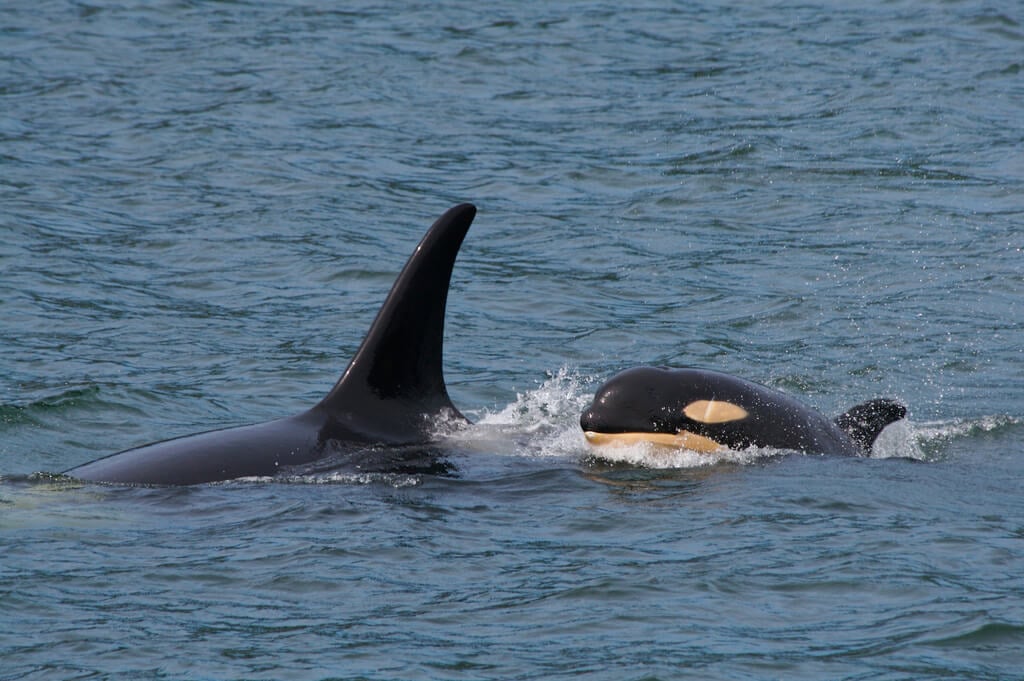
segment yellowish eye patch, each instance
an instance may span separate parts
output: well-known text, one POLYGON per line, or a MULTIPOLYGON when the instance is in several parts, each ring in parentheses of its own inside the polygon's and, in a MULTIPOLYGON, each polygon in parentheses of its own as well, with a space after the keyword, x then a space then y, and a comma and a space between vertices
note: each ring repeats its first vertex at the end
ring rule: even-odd
POLYGON ((713 400, 697 400, 686 406, 683 410, 684 415, 691 420, 703 423, 712 424, 723 423, 745 419, 749 413, 741 407, 729 402, 713 400))

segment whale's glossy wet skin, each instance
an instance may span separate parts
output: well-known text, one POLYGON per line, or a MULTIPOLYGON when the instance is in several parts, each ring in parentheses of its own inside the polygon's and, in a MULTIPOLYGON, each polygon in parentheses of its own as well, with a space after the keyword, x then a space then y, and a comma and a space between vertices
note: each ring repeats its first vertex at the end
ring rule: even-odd
POLYGON ((450 279, 458 250, 475 215, 475 206, 464 204, 450 209, 432 225, 403 268, 358 351, 333 389, 313 407, 298 414, 258 424, 210 431, 153 443, 119 453, 70 469, 65 474, 76 479, 102 482, 182 485, 288 474, 299 467, 373 445, 429 444, 435 421, 443 417, 463 419, 448 397, 442 366, 445 309, 450 279))
POLYGON ((604 456, 608 446, 648 443, 706 453, 753 448, 785 450, 814 454, 869 456, 878 437, 886 427, 906 416, 906 406, 892 399, 878 398, 856 405, 833 420, 828 419, 812 408, 777 390, 720 372, 697 369, 670 369, 655 367, 636 367, 621 371, 599 387, 593 400, 582 412, 579 425, 598 456, 604 456))

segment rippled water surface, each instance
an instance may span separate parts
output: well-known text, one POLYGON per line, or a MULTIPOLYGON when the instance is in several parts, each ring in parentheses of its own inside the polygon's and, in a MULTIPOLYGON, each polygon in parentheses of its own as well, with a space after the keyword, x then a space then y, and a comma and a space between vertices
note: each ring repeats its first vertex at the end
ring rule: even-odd
POLYGON ((494 10, 472 3, 6 3, 0 25, 0 678, 265 679, 999 679, 1020 678, 1024 647, 1023 355, 1024 339, 1024 16, 1013 3, 958 2, 778 3, 521 3, 494 10), (174 489, 85 486, 49 475, 119 449, 176 435, 295 413, 314 402, 336 381, 421 232, 448 206, 465 200, 481 209, 457 262, 447 316, 446 372, 453 399, 477 424, 446 436, 452 476, 336 472, 174 489), (639 363, 715 368, 782 389, 831 415, 880 394, 905 400, 911 418, 885 431, 871 458, 846 459, 755 451, 716 456, 623 449, 615 462, 592 457, 578 433, 577 415, 604 378, 639 363))

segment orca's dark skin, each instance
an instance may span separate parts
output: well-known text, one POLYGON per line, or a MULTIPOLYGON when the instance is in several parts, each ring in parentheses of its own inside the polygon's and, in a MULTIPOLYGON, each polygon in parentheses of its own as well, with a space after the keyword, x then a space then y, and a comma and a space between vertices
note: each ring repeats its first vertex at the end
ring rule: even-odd
POLYGON ((187 485, 254 476, 272 476, 289 467, 306 465, 350 449, 371 444, 404 445, 430 442, 432 424, 439 418, 465 420, 449 399, 442 371, 443 328, 449 283, 456 256, 477 209, 465 203, 450 209, 431 226, 403 269, 356 354, 335 387, 316 406, 298 415, 258 424, 199 433, 123 451, 68 470, 65 475, 88 481, 156 485, 187 485))
POLYGON ((869 456, 874 441, 886 426, 906 416, 906 406, 892 399, 876 399, 854 407, 832 421, 815 410, 776 390, 723 373, 696 369, 672 369, 640 367, 626 370, 613 377, 597 391, 594 401, 581 415, 580 424, 588 441, 596 446, 645 442, 711 453, 723 449, 741 450, 750 447, 790 450, 819 454, 857 456, 869 456))

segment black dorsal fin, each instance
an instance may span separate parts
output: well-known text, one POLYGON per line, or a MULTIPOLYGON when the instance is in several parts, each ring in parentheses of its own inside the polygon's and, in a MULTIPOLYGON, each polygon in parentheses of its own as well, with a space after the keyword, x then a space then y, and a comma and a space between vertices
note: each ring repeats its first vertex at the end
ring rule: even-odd
POLYGON ((413 441, 422 437, 430 417, 447 411, 461 419, 460 414, 450 400, 444 379, 442 362, 445 310, 450 279, 457 254, 476 212, 474 205, 462 204, 447 210, 429 229, 405 265, 362 343, 340 380, 317 407, 326 410, 345 428, 357 423, 359 433, 384 441, 413 441))
POLYGON ((857 405, 835 419, 836 425, 842 430, 866 453, 870 452, 875 441, 884 428, 890 424, 905 417, 907 412, 905 405, 893 399, 879 398, 857 405))

